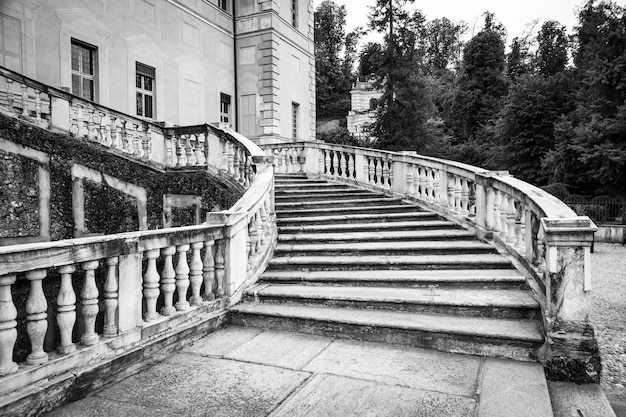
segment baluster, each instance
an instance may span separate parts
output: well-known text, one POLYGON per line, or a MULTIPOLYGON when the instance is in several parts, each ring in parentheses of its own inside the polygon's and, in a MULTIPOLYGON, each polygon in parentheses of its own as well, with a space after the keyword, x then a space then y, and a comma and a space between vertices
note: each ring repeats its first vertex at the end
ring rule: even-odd
POLYGON ((256 219, 255 220, 256 230, 257 232, 256 251, 257 254, 260 253, 261 245, 262 245, 263 231, 263 225, 261 213, 261 209, 258 209, 255 215, 256 219))
POLYGON ((192 252, 191 259, 189 266, 190 271, 189 276, 191 287, 191 293, 190 304, 194 306, 202 305, 203 299, 201 295, 200 296, 201 287, 203 280, 203 265, 200 252, 204 244, 202 241, 191 243, 191 248, 192 252))
POLYGON ((501 191, 502 197, 501 196, 500 215, 501 218, 500 223, 501 225, 500 236, 504 242, 507 240, 508 232, 508 223, 507 219, 508 201, 511 198, 502 192, 501 191))
POLYGON ((206 240, 204 244, 203 273, 204 287, 204 300, 211 301, 215 299, 215 297, 213 293, 213 289, 215 277, 215 265, 213 253, 214 240, 206 240))
POLYGON ((468 180, 464 178, 462 179, 461 180, 460 201, 461 207, 461 214, 465 216, 469 216, 469 191, 468 180))
POLYGON ((174 137, 172 136, 166 136, 165 140, 167 165, 170 167, 174 167, 176 165, 174 161, 175 155, 175 150, 174 137))
POLYGON ((518 202, 516 209, 515 222, 515 229, 516 243, 515 247, 519 253, 524 254, 525 252, 525 240, 524 242, 525 234, 525 221, 524 217, 525 211, 521 202, 518 202))
POLYGON ((349 178, 349 175, 347 171, 347 153, 343 152, 339 152, 340 159, 341 157, 340 162, 341 176, 345 178, 349 178))
POLYGON ((328 150, 324 150, 325 155, 324 172, 326 174, 331 175, 331 158, 330 151, 328 150))
POLYGON ((224 255, 223 250, 224 245, 223 240, 217 240, 215 243, 216 250, 215 257, 215 277, 217 282, 216 295, 217 298, 220 298, 224 296, 225 277, 224 264, 224 255))
POLYGON ((239 180, 242 180, 241 176, 240 167, 241 162, 240 159, 240 152, 237 146, 234 149, 233 161, 234 179, 239 182, 242 182, 239 180))
POLYGON ((128 128, 129 122, 125 120, 120 120, 121 124, 121 150, 127 153, 130 153, 129 145, 130 141, 129 136, 129 130, 128 128))
POLYGON ((176 251, 176 246, 168 246, 162 250, 163 258, 163 267, 161 273, 161 284, 160 286, 164 304, 160 312, 162 316, 171 316, 176 312, 176 308, 173 305, 173 299, 176 286, 176 279, 175 281, 176 274, 173 265, 172 257, 176 251))
POLYGON ((254 176, 253 175, 251 163, 251 157, 247 155, 245 157, 245 175, 244 186, 246 189, 250 187, 251 183, 250 179, 254 176))
POLYGON ((433 169, 433 203, 438 204, 436 203, 440 203, 442 198, 442 194, 446 195, 446 190, 443 190, 443 193, 440 188, 441 184, 440 176, 443 175, 443 171, 435 169, 433 169))
MULTIPOLYGON (((300 168, 299 172, 301 173, 305 173, 306 171, 305 172, 306 157, 304 152, 304 148, 300 148, 298 152, 298 162, 300 166, 300 168)), ((354 167, 351 168, 354 169, 354 167)))
POLYGON ((390 162, 389 160, 381 159, 382 167, 382 185, 385 190, 389 190, 390 188, 390 162))
POLYGON ((159 294, 159 283, 160 277, 157 270, 156 263, 161 251, 157 249, 145 251, 145 256, 147 260, 147 265, 143 280, 143 294, 145 302, 146 310, 143 316, 144 320, 148 322, 157 320, 159 316, 157 312, 156 307, 159 294))
POLYGON ((192 145, 192 138, 195 138, 195 135, 191 134, 187 134, 189 135, 185 135, 185 153, 187 161, 187 166, 191 166, 196 165, 195 155, 194 153, 194 149, 192 145))
POLYGON ((292 159, 291 161, 290 149, 286 149, 284 150, 285 162, 285 173, 291 173, 293 172, 292 159))
POLYGON ((99 336, 95 333, 95 323, 97 314, 99 310, 98 301, 99 292, 95 282, 95 269, 99 266, 99 261, 90 261, 82 263, 82 268, 84 271, 84 282, 81 294, 82 312, 84 324, 84 333, 81 338, 81 342, 85 345, 88 346, 96 344, 99 340, 99 336))
POLYGON ((26 118, 29 117, 28 106, 28 95, 27 90, 28 86, 25 84, 21 84, 22 94, 21 93, 22 108, 22 112, 21 116, 26 118))
POLYGON ((429 168, 425 168, 424 170, 425 188, 425 198, 428 202, 433 203, 434 201, 434 197, 433 193, 434 189, 434 178, 432 174, 433 169, 429 168))
POLYGON ((107 128, 106 124, 105 119, 106 114, 103 112, 99 112, 98 115, 99 116, 96 129, 97 129, 97 135, 95 136, 99 137, 99 142, 104 145, 107 146, 109 145, 108 141, 107 132, 107 128))
POLYGON ((176 145, 177 143, 176 152, 176 167, 178 168, 183 167, 187 165, 186 156, 184 145, 184 140, 183 135, 175 135, 176 145))
POLYGON ((31 345, 31 352, 27 358, 27 363, 31 365, 35 365, 43 363, 48 360, 48 354, 43 350, 43 345, 48 326, 47 319, 47 309, 48 305, 42 287, 42 280, 47 276, 47 269, 37 269, 39 270, 30 271, 25 274, 30 283, 30 289, 26 304, 27 322, 27 332, 31 345))
POLYGON ((253 258, 256 254, 256 250, 257 246, 256 247, 258 237, 257 234, 256 219, 256 215, 253 215, 249 221, 248 228, 250 247, 249 259, 253 258))
POLYGON ((142 127, 143 132, 142 143, 142 154, 143 158, 148 159, 150 159, 151 153, 151 136, 149 130, 149 126, 146 122, 142 127))
POLYGON ((196 160, 196 165, 205 165, 206 161, 205 155, 204 155, 202 143, 201 138, 204 138, 204 133, 202 132, 195 135, 196 140, 195 141, 195 147, 194 151, 196 160))
POLYGON ((234 146, 231 142, 227 142, 228 162, 228 174, 231 176, 235 175, 234 174, 234 146))
POLYGON ((75 351, 75 346, 72 340, 72 334, 76 319, 76 295, 72 283, 72 275, 77 268, 73 265, 66 265, 58 268, 58 270, 61 275, 61 283, 57 298, 57 321, 60 337, 60 343, 57 350, 62 355, 71 353, 75 351))
POLYGON ((261 206, 260 211, 261 220, 260 223, 261 227, 260 238, 260 244, 261 246, 265 246, 267 242, 268 231, 269 225, 269 216, 267 212, 265 207, 265 203, 261 206))
POLYGON ((516 227, 516 218, 517 210, 515 206, 515 201, 513 197, 508 197, 508 204, 506 212, 507 216, 506 215, 508 229, 507 234, 507 243, 511 244, 515 244, 517 242, 516 227))
POLYGON ((409 164, 407 164, 407 168, 406 183, 407 192, 406 193, 407 197, 414 197, 413 190, 414 192, 414 176, 413 172, 414 166, 409 164))
POLYGON ((455 176, 454 179, 454 209, 455 213, 461 213, 462 211, 462 189, 461 180, 460 176, 455 176))
POLYGON ((419 198, 420 196, 419 180, 420 172, 419 166, 413 165, 411 169, 411 171, 413 175, 413 187, 411 191, 411 193, 414 198, 419 198))
POLYGON ((273 165, 275 166, 275 172, 277 173, 281 173, 280 154, 278 150, 279 149, 274 148, 272 152, 274 157, 273 165))
POLYGON ((42 122, 42 118, 41 116, 42 110, 41 93, 38 89, 34 89, 35 95, 35 114, 37 123, 41 123, 42 122))
POLYGON ((90 109, 89 118, 88 116, 87 125, 87 136, 88 140, 93 141, 97 140, 96 139, 96 134, 95 129, 96 131, 96 125, 94 117, 95 111, 94 109, 90 109))
POLYGON ((110 126, 111 133, 110 131, 111 141, 111 147, 115 149, 119 149, 120 148, 119 141, 119 134, 118 129, 117 118, 111 114, 110 119, 111 123, 110 126))
POLYGON ((210 139, 210 136, 208 132, 204 132, 203 134, 204 140, 204 144, 203 149, 204 159, 202 163, 203 164, 208 165, 209 159, 209 151, 210 147, 209 143, 210 139))
POLYGON ((468 180, 468 189, 469 187, 468 196, 468 215, 471 217, 476 217, 476 185, 475 183, 468 180))
POLYGON ((13 88, 12 85, 14 81, 14 80, 13 80, 9 78, 6 79, 7 85, 7 91, 8 109, 10 113, 16 115, 16 112, 14 106, 13 88))
POLYGON ((183 244, 176 247, 178 254, 178 260, 175 271, 176 275, 176 288, 178 296, 176 307, 177 311, 183 311, 188 309, 190 305, 187 299, 187 293, 189 286, 189 268, 187 260, 187 252, 190 248, 190 244, 183 244))
POLYGON ((221 161, 223 165, 222 166, 222 170, 227 173, 228 173, 229 166, 228 161, 229 156, 228 151, 228 142, 220 138, 217 140, 219 140, 220 146, 222 150, 222 157, 221 161))
POLYGON ((132 136, 132 154, 139 156, 141 155, 142 146, 139 128, 140 127, 138 124, 132 123, 132 129, 133 127, 132 136))
POLYGON ((104 295, 105 317, 103 331, 103 337, 108 338, 117 336, 118 332, 117 318, 118 312, 118 295, 119 286, 118 283, 118 269, 119 257, 111 257, 105 259, 107 273, 104 285, 104 295))
POLYGON ((19 369, 17 363, 13 362, 13 352, 17 337, 17 310, 12 299, 11 287, 16 281, 15 275, 5 275, 0 277, 0 376, 4 376, 15 372, 19 369))
POLYGON ((500 210, 502 199, 502 195, 500 191, 494 189, 494 195, 495 195, 493 207, 493 221, 494 219, 493 228, 493 232, 500 232, 502 228, 500 210))
POLYGON ((375 171, 376 179, 375 185, 379 187, 382 187, 383 183, 382 173, 383 174, 382 160, 376 157, 375 161, 376 167, 375 171))

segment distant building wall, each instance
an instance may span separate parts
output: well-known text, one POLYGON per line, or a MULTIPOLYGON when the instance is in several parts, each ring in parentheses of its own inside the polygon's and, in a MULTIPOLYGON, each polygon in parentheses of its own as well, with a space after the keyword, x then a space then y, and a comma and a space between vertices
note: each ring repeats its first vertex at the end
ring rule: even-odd
POLYGON ((366 126, 374 121, 379 98, 383 92, 374 88, 371 82, 357 81, 354 87, 351 91, 351 109, 348 114, 347 119, 347 127, 349 132, 361 139, 369 139, 370 137, 368 133, 364 131, 364 126, 366 126))

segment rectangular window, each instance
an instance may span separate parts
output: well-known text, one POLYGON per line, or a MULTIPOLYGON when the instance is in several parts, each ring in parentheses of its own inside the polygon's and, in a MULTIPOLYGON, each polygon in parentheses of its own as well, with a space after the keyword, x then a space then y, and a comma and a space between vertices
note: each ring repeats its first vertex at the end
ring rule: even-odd
POLYGON ((220 122, 230 124, 230 114, 231 96, 228 95, 223 93, 220 93, 220 122))
POLYGON ((153 119, 155 118, 155 108, 156 104, 155 97, 155 68, 136 62, 136 112, 137 116, 153 119))
POLYGON ((292 25, 293 27, 297 27, 298 11, 298 0, 291 0, 291 9, 292 21, 292 25))
POLYGON ((299 104, 294 102, 292 102, 292 138, 297 140, 298 136, 298 122, 299 104))
POLYGON ((21 21, 12 17, 0 13, 0 65, 17 72, 22 72, 22 63, 21 52, 22 48, 21 43, 21 21))
POLYGON ((72 94, 90 101, 96 101, 97 73, 97 48, 73 39, 71 41, 71 58, 72 80, 72 94))
POLYGON ((247 137, 254 137, 257 135, 256 128, 257 124, 256 109, 256 94, 251 94, 247 95, 242 95, 240 102, 241 103, 239 111, 241 115, 241 121, 240 128, 241 134, 247 137))
POLYGON ((228 11, 228 0, 218 0, 219 7, 223 10, 226 11, 228 11))

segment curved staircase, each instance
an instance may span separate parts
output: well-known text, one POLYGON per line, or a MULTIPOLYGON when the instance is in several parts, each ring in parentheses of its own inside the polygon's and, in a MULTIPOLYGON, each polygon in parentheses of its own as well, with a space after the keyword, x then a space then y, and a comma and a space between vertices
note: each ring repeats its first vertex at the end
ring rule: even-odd
POLYGON ((525 286, 525 278, 490 245, 479 241, 474 234, 445 219, 395 198, 343 184, 326 182, 295 175, 276 176, 276 211, 278 219, 278 245, 268 267, 257 284, 247 290, 244 302, 232 308, 231 319, 233 324, 431 348, 444 351, 531 360, 543 341, 540 306, 525 286))

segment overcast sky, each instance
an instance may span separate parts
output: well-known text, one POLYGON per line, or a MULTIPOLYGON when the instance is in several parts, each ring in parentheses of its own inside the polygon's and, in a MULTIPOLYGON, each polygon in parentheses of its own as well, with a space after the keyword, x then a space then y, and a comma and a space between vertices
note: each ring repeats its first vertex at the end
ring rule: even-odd
MULTIPOLYGON (((474 25, 479 29, 483 21, 481 16, 483 12, 488 11, 495 13, 497 19, 506 26, 508 33, 508 44, 516 36, 521 36, 527 33, 528 24, 538 18, 539 22, 535 29, 535 34, 545 20, 557 20, 567 27, 568 32, 572 32, 573 27, 577 24, 577 11, 585 0, 526 0, 522 1, 500 0, 416 0, 412 7, 418 8, 430 19, 446 17, 454 21, 464 20, 468 26, 468 35, 471 36, 474 25)), ((347 6, 347 31, 358 25, 367 26, 369 6, 374 4, 376 0, 333 0, 338 4, 347 6)), ((323 0, 314 0, 315 8, 320 4, 323 0)), ((617 4, 625 4, 626 0, 618 0, 617 4)), ((369 38, 365 40, 377 40, 369 38)))

